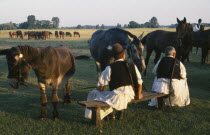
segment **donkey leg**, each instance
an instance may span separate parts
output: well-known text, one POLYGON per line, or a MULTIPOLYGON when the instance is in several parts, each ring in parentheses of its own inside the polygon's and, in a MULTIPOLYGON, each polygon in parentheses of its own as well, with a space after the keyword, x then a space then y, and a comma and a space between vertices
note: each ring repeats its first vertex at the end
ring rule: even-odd
POLYGON ((57 104, 59 101, 59 99, 57 93, 58 86, 56 86, 53 88, 51 101, 53 106, 53 119, 56 119, 54 120, 58 119, 59 114, 58 113, 57 108, 57 104))
POLYGON ((66 84, 63 88, 64 92, 64 103, 62 104, 68 103, 66 104, 71 103, 70 94, 71 84, 70 86, 71 79, 69 79, 66 84))
POLYGON ((41 114, 40 119, 43 120, 46 118, 47 114, 47 110, 46 106, 47 108, 47 104, 46 89, 45 84, 41 83, 39 83, 40 90, 40 94, 41 108, 41 114))

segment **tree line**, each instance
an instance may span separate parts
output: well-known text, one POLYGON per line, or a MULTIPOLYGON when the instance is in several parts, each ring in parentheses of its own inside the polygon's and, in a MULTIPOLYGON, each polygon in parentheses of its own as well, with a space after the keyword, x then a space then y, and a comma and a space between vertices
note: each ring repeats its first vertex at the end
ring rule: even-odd
POLYGON ((100 24, 94 25, 83 25, 83 26, 79 24, 79 25, 72 27, 62 27, 60 28, 67 29, 103 29, 114 28, 118 27, 116 28, 159 28, 160 26, 158 22, 158 19, 156 17, 152 17, 149 21, 150 22, 145 22, 144 24, 140 24, 134 21, 130 21, 129 24, 124 24, 123 27, 120 23, 116 23, 118 24, 114 26, 105 26, 104 24, 98 25, 100 24))
POLYGON ((60 19, 57 17, 52 17, 51 21, 49 20, 36 20, 36 17, 33 15, 29 15, 26 22, 23 22, 19 24, 13 23, 12 22, 8 23, 0 24, 0 29, 3 30, 18 29, 55 29, 59 27, 60 19))

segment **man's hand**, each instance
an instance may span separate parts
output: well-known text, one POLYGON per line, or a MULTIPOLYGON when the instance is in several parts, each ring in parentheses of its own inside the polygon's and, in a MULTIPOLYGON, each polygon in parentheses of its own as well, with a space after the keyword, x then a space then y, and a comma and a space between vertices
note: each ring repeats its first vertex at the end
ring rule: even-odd
POLYGON ((142 92, 142 85, 139 84, 137 94, 136 92, 135 99, 137 99, 138 100, 142 98, 143 97, 142 92))
POLYGON ((104 90, 104 86, 99 86, 98 89, 99 91, 103 91, 104 90))
POLYGON ((143 94, 140 94, 136 96, 135 97, 136 100, 140 100, 143 96, 143 94))

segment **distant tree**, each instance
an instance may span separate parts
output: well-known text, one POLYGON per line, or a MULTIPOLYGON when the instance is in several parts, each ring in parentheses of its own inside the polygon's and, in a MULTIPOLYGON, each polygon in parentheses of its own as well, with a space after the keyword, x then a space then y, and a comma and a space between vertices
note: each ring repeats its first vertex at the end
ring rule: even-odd
POLYGON ((100 27, 98 23, 96 26, 96 29, 99 29, 100 27))
POLYGON ((160 26, 156 17, 152 17, 149 22, 150 23, 150 27, 153 28, 159 28, 160 26))
POLYGON ((57 17, 53 17, 51 21, 52 21, 53 27, 54 28, 58 28, 59 27, 60 19, 57 17))
POLYGON ((122 27, 121 24, 117 23, 117 28, 121 28, 122 27))
POLYGON ((139 28, 139 24, 138 23, 134 21, 130 21, 128 25, 129 28, 139 28))
POLYGON ((104 29, 105 27, 105 25, 103 23, 101 26, 101 29, 104 29))
POLYGON ((146 28, 151 28, 151 26, 150 22, 145 22, 143 26, 146 28))
POLYGON ((125 28, 128 28, 128 25, 126 24, 125 23, 123 27, 125 28))
POLYGON ((41 20, 41 24, 42 28, 47 29, 53 28, 52 27, 51 22, 48 20, 41 20))
POLYGON ((22 22, 24 23, 20 23, 18 28, 21 29, 28 29, 29 25, 28 22, 22 22))
POLYGON ((11 22, 8 23, 0 24, 0 29, 3 30, 8 30, 17 29, 17 28, 16 24, 15 24, 11 22))
POLYGON ((43 28, 42 25, 42 21, 38 20, 36 20, 36 29, 42 29, 43 28))
POLYGON ((35 28, 35 24, 36 20, 34 15, 30 15, 27 17, 28 27, 30 29, 35 28))
POLYGON ((80 25, 81 24, 77 25, 77 27, 75 28, 80 29, 83 27, 80 25))

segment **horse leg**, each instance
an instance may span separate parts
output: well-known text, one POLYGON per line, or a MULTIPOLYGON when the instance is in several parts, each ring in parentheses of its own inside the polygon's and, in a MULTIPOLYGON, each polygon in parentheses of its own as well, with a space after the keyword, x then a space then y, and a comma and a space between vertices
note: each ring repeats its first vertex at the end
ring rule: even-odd
POLYGON ((54 87, 53 85, 53 88, 51 102, 53 106, 53 118, 54 120, 58 119, 59 114, 57 110, 57 104, 59 101, 58 95, 57 92, 58 87, 57 83, 54 87))
POLYGON ((146 68, 144 72, 144 76, 146 76, 146 73, 149 61, 151 55, 153 50, 147 50, 147 52, 145 62, 146 68))
POLYGON ((46 118, 47 114, 47 110, 46 105, 47 107, 47 102, 46 89, 45 84, 41 83, 39 83, 40 90, 40 94, 41 108, 41 117, 40 115, 41 120, 44 120, 46 118))
POLYGON ((198 47, 196 47, 196 55, 198 55, 198 47))
POLYGON ((95 61, 97 73, 98 81, 100 76, 101 70, 101 64, 99 62, 95 61))
POLYGON ((156 51, 155 59, 154 60, 155 65, 156 64, 160 58, 161 54, 161 51, 156 50, 155 53, 156 51))
POLYGON ((205 64, 206 59, 208 51, 207 48, 202 47, 202 51, 201 64, 205 64))
POLYGON ((64 96, 64 103, 62 104, 68 103, 66 104, 71 103, 70 94, 70 90, 71 86, 70 85, 71 79, 68 79, 68 80, 64 87, 63 86, 64 96))

